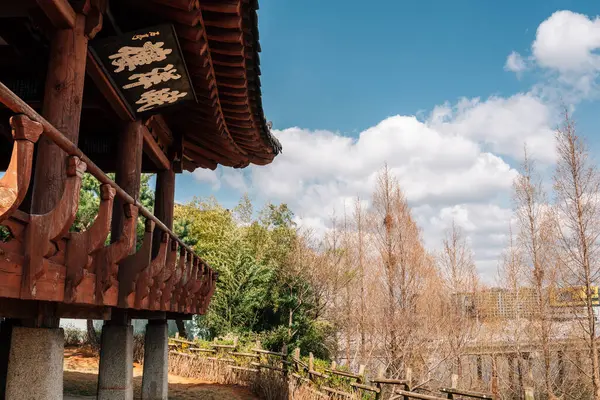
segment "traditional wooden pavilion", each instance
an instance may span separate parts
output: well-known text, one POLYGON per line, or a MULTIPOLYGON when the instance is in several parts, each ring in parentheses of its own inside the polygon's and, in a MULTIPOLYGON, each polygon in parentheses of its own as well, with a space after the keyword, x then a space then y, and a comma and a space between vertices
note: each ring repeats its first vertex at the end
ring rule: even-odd
POLYGON ((175 174, 200 168, 214 169, 219 165, 239 168, 270 163, 281 150, 265 119, 261 102, 257 0, 0 0, 0 170, 6 171, 0 179, 0 223, 9 232, 0 242, 0 360, 0 399, 62 399, 63 335, 59 327, 60 318, 104 319, 98 388, 98 399, 132 399, 132 353, 133 345, 131 319, 147 319, 143 388, 143 399, 167 399, 167 319, 188 319, 207 310, 218 274, 173 232, 175 174), (100 204, 95 221, 85 232, 71 230, 77 210, 82 177, 87 171, 101 182, 100 204), (138 199, 142 172, 156 172, 155 212, 146 211, 138 199), (136 226, 139 218, 146 220, 142 244, 136 247, 136 226), (115 181, 107 176, 114 171, 115 181))

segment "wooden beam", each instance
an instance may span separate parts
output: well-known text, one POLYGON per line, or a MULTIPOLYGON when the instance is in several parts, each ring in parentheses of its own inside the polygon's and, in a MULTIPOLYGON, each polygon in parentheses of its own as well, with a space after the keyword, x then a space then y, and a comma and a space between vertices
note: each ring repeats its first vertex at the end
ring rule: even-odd
POLYGON ((37 0, 37 3, 57 29, 73 29, 76 24, 76 13, 67 0, 37 0))
POLYGON ((108 102, 119 118, 124 121, 134 121, 135 118, 123 100, 111 84, 110 81, 99 64, 93 56, 91 52, 88 52, 87 61, 87 73, 92 79, 98 89, 108 102))
POLYGON ((157 142, 147 128, 144 125, 143 130, 143 146, 144 152, 152 161, 158 169, 163 170, 170 170, 170 164, 169 160, 166 155, 162 150, 157 142))

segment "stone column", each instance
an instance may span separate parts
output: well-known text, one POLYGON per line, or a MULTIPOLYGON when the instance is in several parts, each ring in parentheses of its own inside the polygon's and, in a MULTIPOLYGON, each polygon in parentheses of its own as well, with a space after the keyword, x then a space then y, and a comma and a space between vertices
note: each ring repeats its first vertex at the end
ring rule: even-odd
POLYGON ((146 330, 145 339, 142 390, 142 400, 166 400, 168 397, 168 328, 166 320, 149 320, 146 330))
POLYGON ((12 331, 7 376, 6 399, 49 400, 63 400, 63 366, 64 344, 64 334, 62 329, 13 327, 12 331))
POLYGON ((117 317, 105 323, 102 330, 101 341, 100 360, 98 380, 98 400, 133 400, 133 327, 124 313, 124 318, 120 320, 117 317))
POLYGON ((6 388, 8 367, 10 346, 11 340, 12 328, 14 324, 14 320, 9 319, 5 319, 0 322, 0 399, 6 399, 6 388))

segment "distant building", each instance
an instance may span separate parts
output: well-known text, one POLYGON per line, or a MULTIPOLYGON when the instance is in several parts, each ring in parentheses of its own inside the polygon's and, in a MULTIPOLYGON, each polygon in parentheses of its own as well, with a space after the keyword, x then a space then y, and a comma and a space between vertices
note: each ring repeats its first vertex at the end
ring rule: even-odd
MULTIPOLYGON (((492 288, 476 292, 456 294, 463 310, 469 317, 481 320, 491 320, 504 319, 511 320, 520 318, 529 319, 536 318, 539 309, 535 289, 528 287, 523 287, 516 290, 512 290, 500 288, 492 288)), ((585 291, 579 287, 569 287, 545 291, 548 303, 548 310, 552 319, 559 320, 567 320, 581 318, 585 311, 585 291)), ((593 287, 592 300, 594 306, 598 306, 598 287, 593 287)))

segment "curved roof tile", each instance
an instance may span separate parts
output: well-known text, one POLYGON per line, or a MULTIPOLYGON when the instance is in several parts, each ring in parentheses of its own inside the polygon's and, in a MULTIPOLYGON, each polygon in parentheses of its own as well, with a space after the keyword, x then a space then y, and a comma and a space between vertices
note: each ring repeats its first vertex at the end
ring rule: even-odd
POLYGON ((257 14, 258 4, 256 0, 149 0, 135 2, 137 6, 167 22, 174 24, 198 100, 198 104, 191 104, 167 117, 171 125, 184 134, 184 166, 189 170, 199 167, 215 169, 218 164, 240 168, 246 167, 251 163, 259 165, 269 164, 282 149, 280 143, 272 134, 264 115, 261 95, 258 23, 257 14))

